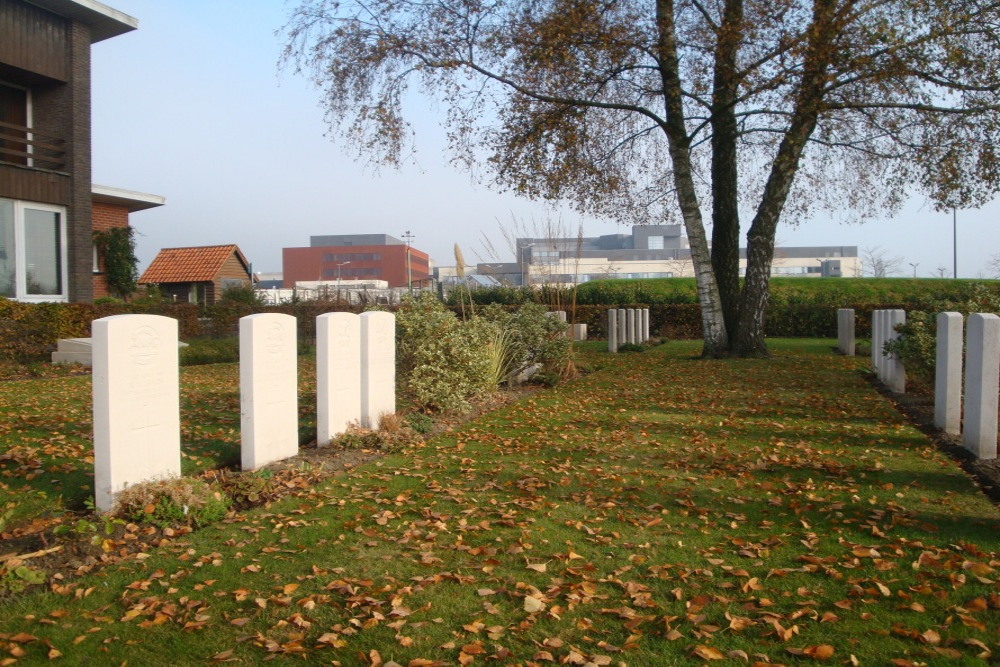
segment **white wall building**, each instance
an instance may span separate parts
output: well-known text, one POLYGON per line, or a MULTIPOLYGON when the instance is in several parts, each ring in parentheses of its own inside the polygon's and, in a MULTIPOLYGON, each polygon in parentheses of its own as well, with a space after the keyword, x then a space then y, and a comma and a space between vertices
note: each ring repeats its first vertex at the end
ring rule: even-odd
MULTIPOLYGON (((680 225, 646 225, 633 227, 631 235, 619 234, 585 238, 520 238, 516 240, 517 258, 515 264, 489 265, 490 269, 479 271, 513 284, 574 284, 596 279, 690 277, 694 275, 689 245, 680 225)), ((853 277, 861 275, 857 246, 776 247, 772 268, 772 276, 827 277, 853 277)), ((746 249, 740 249, 740 269, 746 271, 746 249)))

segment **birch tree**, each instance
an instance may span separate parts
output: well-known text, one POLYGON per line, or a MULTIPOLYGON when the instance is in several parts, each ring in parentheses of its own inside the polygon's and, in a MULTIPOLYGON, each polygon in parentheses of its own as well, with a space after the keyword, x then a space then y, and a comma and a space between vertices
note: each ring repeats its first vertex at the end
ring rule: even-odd
POLYGON ((768 287, 779 221, 806 221, 815 210, 894 210, 917 188, 942 208, 979 206, 996 194, 1000 172, 994 147, 1000 138, 1000 41, 1000 3, 991 0, 301 0, 286 29, 285 62, 310 75, 320 88, 331 126, 354 143, 363 158, 396 165, 412 138, 405 117, 406 102, 421 94, 444 103, 452 150, 469 166, 486 165, 485 178, 494 186, 537 199, 572 201, 582 211, 623 221, 683 222, 689 240, 701 307, 705 356, 763 356, 768 287), (739 281, 740 214, 748 216, 746 275, 739 281))

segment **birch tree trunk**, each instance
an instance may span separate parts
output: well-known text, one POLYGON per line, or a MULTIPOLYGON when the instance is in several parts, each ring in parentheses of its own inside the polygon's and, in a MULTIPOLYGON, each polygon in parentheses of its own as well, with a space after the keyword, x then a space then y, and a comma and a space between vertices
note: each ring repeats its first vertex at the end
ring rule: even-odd
POLYGON ((714 272, 692 170, 690 140, 686 130, 683 106, 682 89, 677 52, 676 30, 673 0, 657 0, 658 55, 666 108, 665 130, 673 169, 673 178, 678 200, 688 237, 694 269, 702 320, 703 338, 702 356, 711 358, 727 356, 729 352, 729 343, 719 289, 714 272))

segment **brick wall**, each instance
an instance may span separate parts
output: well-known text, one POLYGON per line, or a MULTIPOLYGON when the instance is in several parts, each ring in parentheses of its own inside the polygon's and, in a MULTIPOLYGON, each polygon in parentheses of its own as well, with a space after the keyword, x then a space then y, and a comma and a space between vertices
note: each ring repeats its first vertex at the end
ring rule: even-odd
POLYGON ((89 27, 77 21, 72 21, 69 32, 69 46, 71 78, 66 91, 71 112, 71 126, 69 140, 68 170, 71 175, 71 202, 69 207, 68 238, 69 297, 72 302, 91 302, 93 298, 93 249, 91 212, 92 208, 91 177, 91 138, 90 51, 91 43, 89 27))
MULTIPOLYGON (((105 231, 115 228, 128 227, 129 213, 127 208, 104 203, 96 203, 92 203, 92 231, 105 231)), ((99 258, 98 267, 99 272, 94 273, 92 277, 93 296, 95 299, 110 295, 104 272, 105 268, 103 259, 99 258)))

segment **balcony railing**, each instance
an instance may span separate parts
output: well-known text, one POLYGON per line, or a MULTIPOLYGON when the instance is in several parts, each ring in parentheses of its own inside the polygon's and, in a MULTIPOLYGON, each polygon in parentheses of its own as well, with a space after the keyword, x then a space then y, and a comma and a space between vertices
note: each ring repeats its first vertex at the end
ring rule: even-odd
POLYGON ((64 171, 66 164, 65 140, 40 133, 31 128, 0 121, 0 163, 14 164, 57 171, 64 171))

